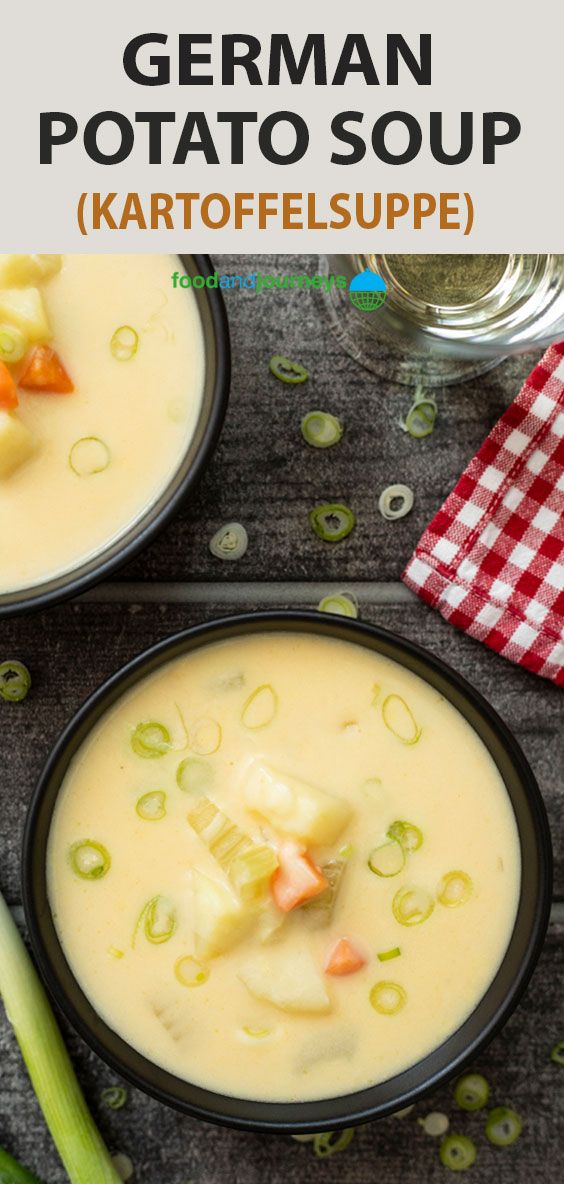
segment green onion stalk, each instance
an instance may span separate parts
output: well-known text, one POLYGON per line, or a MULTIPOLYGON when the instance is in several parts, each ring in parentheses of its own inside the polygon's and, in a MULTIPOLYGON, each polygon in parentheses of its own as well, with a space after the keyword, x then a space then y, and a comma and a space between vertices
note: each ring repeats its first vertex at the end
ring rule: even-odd
POLYGON ((0 1146, 0 1184, 41 1184, 36 1176, 13 1158, 13 1157, 0 1146))
POLYGON ((8 1017, 13 1028, 37 1098, 71 1184, 121 1184, 120 1178, 90 1114, 45 992, 4 899, 0 892, 0 991, 8 1017))

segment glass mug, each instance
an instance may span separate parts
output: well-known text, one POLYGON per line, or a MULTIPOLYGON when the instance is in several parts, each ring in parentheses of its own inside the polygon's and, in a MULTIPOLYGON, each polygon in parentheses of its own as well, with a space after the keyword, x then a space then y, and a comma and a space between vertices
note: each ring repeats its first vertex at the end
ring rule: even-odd
POLYGON ((462 381, 490 369, 509 355, 539 349, 564 336, 564 255, 331 255, 326 258, 327 273, 347 277, 347 291, 334 286, 324 295, 333 329, 345 349, 367 368, 394 381, 442 385, 462 381), (348 285, 353 279, 353 288, 349 294, 348 285))

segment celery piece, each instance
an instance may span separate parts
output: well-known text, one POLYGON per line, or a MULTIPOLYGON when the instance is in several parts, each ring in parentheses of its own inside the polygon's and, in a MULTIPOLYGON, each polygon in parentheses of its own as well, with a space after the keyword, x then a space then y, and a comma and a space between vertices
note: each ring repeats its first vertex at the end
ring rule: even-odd
POLYGON ((326 926, 331 922, 343 875, 347 863, 346 857, 329 861, 320 868, 329 886, 316 896, 305 902, 301 907, 301 911, 306 913, 310 921, 317 926, 326 926))
POLYGON ((260 897, 278 865, 278 860, 274 849, 267 844, 255 845, 235 856, 229 867, 228 874, 234 888, 245 902, 255 900, 260 897))
POLYGON ((228 875, 234 887, 245 902, 255 899, 259 896, 278 865, 278 861, 273 848, 266 844, 256 844, 243 832, 208 797, 201 797, 188 815, 189 823, 201 838, 219 865, 228 875))
POLYGON ((194 807, 188 814, 188 820, 191 826, 201 838, 222 869, 227 872, 235 857, 250 849, 253 845, 251 839, 234 824, 230 818, 226 815, 208 798, 204 796, 199 799, 194 807))

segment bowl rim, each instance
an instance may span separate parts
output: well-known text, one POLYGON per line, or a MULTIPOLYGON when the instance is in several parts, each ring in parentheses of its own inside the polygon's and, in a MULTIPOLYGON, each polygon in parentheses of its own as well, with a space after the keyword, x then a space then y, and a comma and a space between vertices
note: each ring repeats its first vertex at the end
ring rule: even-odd
MULTIPOLYGON (((0 618, 41 610, 74 597, 112 575, 147 546, 175 514, 187 494, 200 478, 218 441, 227 410, 231 373, 231 349, 228 320, 223 296, 220 288, 203 286, 193 289, 204 329, 207 315, 214 343, 214 351, 210 401, 206 418, 202 406, 196 427, 177 468, 155 499, 123 533, 74 568, 24 588, 0 593, 0 618), (200 437, 193 457, 186 472, 179 479, 179 473, 198 432, 200 437), (202 316, 202 301, 207 312, 202 316)), ((215 270, 210 255, 177 255, 185 271, 192 275, 212 276, 215 270)))
POLYGON ((191 626, 164 639, 140 653, 98 687, 72 717, 54 745, 37 782, 28 810, 23 840, 22 881, 25 916, 34 955, 49 992, 88 1046, 133 1085, 161 1102, 201 1120, 247 1131, 284 1134, 337 1129, 359 1125, 411 1105, 453 1076, 487 1044, 508 1019, 522 997, 542 949, 550 915, 552 884, 552 848, 546 809, 537 781, 515 737, 492 706, 460 674, 425 648, 381 626, 308 610, 269 610, 224 617, 191 626), (493 981, 463 1024, 435 1049, 411 1067, 381 1083, 341 1096, 310 1101, 264 1102, 227 1095, 181 1080, 139 1053, 100 1019, 70 969, 55 930, 48 901, 46 878, 46 849, 51 818, 64 772, 93 725, 125 691, 172 660, 204 645, 256 633, 311 633, 361 645, 400 663, 440 690, 459 711, 464 704, 470 714, 464 717, 478 732, 502 773, 490 745, 491 741, 515 779, 511 787, 505 782, 518 827, 522 858, 520 897, 510 941, 493 981), (523 858, 524 840, 530 845, 527 860, 523 858), (516 802, 523 817, 519 823, 516 802))

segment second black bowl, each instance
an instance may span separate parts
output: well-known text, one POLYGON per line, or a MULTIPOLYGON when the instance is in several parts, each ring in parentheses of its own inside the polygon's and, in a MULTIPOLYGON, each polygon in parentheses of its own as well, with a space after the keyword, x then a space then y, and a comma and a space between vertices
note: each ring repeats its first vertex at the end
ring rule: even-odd
POLYGON ((551 844, 545 809, 535 778, 514 737, 488 703, 459 675, 421 647, 380 628, 318 613, 270 612, 234 617, 193 628, 162 642, 138 657, 98 689, 78 712, 57 743, 37 785, 28 813, 23 852, 23 891, 27 922, 34 952, 51 993, 89 1045, 113 1067, 145 1092, 196 1117, 243 1129, 289 1133, 353 1126, 405 1107, 455 1073, 491 1038, 513 1011, 531 975, 543 944, 551 901, 551 844), (279 1103, 237 1098, 214 1092, 180 1079, 141 1055, 101 1019, 78 983, 66 959, 53 922, 47 891, 47 846, 52 817, 60 788, 72 758, 100 718, 123 694, 166 663, 210 643, 261 633, 314 634, 339 639, 383 655, 416 674, 438 691, 462 714, 483 742, 500 773, 513 807, 521 849, 521 886, 516 918, 509 945, 494 979, 468 1018, 446 1041, 408 1069, 383 1082, 357 1092, 316 1101, 279 1103))

